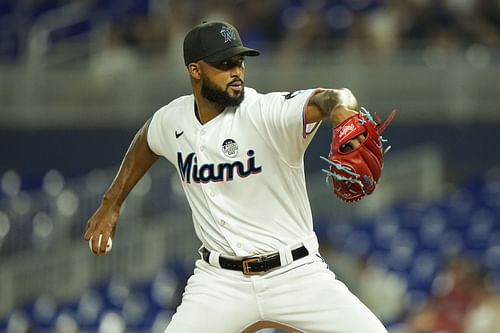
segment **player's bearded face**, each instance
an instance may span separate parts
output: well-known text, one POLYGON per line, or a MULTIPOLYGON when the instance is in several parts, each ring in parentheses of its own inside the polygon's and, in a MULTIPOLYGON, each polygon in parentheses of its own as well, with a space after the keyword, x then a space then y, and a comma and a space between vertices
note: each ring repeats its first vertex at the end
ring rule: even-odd
POLYGON ((244 98, 244 89, 243 85, 240 92, 234 96, 231 96, 229 92, 230 85, 236 82, 241 82, 241 80, 235 78, 230 82, 226 85, 225 89, 219 88, 214 82, 210 80, 207 76, 203 75, 202 78, 201 93, 203 97, 210 101, 223 106, 236 106, 240 105, 244 98))

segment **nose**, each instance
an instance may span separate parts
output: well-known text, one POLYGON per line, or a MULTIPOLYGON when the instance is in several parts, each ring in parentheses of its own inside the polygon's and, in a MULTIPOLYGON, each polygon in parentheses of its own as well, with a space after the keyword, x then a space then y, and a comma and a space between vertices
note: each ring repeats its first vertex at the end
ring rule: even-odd
POLYGON ((242 79, 244 72, 244 66, 242 65, 238 65, 231 68, 231 77, 237 77, 241 79, 242 79))

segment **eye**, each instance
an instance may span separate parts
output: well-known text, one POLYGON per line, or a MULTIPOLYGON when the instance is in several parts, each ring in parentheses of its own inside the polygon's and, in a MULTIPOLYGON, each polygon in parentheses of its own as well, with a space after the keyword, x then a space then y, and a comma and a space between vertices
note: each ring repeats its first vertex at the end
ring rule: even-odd
POLYGON ((244 59, 242 58, 238 58, 236 59, 230 59, 221 61, 215 64, 212 64, 216 67, 222 70, 228 70, 237 67, 243 67, 244 61, 244 59))

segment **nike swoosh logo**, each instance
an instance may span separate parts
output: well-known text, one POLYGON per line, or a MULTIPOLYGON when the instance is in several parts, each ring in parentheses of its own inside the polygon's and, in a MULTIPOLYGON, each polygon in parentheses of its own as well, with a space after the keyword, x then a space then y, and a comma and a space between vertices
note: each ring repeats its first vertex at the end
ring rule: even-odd
POLYGON ((182 135, 183 135, 184 131, 180 131, 179 133, 176 129, 175 133, 175 137, 178 138, 182 135))

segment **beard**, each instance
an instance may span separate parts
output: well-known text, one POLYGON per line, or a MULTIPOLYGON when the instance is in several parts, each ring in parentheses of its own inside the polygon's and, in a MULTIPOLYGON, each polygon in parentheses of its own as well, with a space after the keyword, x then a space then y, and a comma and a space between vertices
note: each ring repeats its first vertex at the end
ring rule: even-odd
POLYGON ((211 81, 206 77, 202 77, 202 82, 201 93, 203 97, 212 102, 224 107, 231 106, 239 106, 244 98, 244 86, 241 91, 237 96, 230 96, 228 92, 219 88, 211 81))

